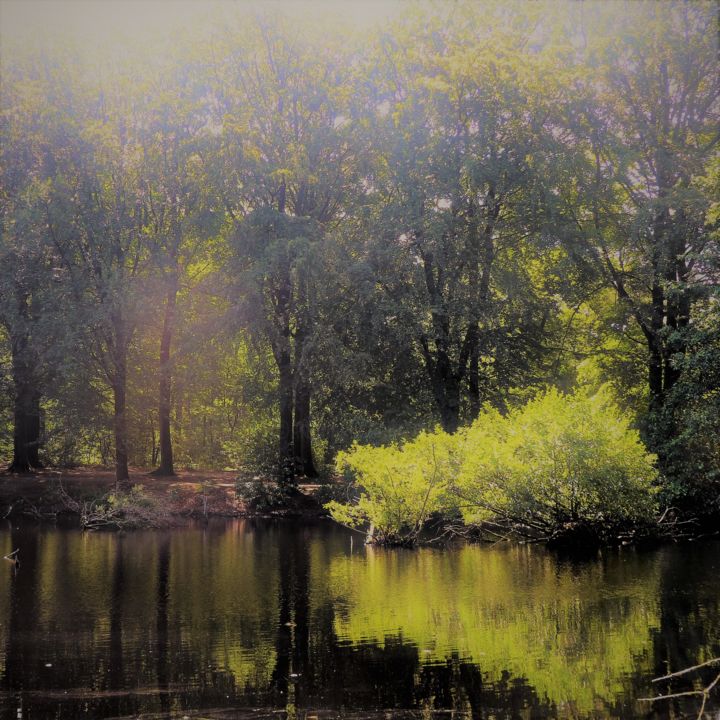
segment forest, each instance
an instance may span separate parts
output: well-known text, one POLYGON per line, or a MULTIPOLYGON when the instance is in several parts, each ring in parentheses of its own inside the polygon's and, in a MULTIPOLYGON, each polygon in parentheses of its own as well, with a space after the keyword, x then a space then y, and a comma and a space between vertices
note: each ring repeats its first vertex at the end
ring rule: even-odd
POLYGON ((181 33, 163 54, 139 46, 119 57, 96 57, 62 41, 37 48, 4 40, 0 100, 0 459, 12 474, 48 468, 113 466, 118 489, 127 489, 131 467, 170 477, 180 468, 230 470, 292 489, 301 481, 351 478, 357 495, 328 504, 333 516, 348 525, 373 527, 379 542, 414 542, 427 520, 440 513, 464 525, 493 522, 545 536, 560 524, 584 519, 614 530, 663 518, 709 526, 720 514, 720 75, 717 4, 710 2, 460 2, 407 4, 374 29, 328 16, 306 19, 240 5, 216 20, 211 33, 181 33))

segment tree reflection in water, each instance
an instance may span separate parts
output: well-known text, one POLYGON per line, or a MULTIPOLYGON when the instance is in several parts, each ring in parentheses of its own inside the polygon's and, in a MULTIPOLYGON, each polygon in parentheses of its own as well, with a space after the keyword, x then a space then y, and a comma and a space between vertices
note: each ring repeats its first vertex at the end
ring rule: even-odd
MULTIPOLYGON (((331 717, 402 709, 432 717, 433 711, 452 710, 477 717, 573 717, 628 718, 651 714, 651 708, 635 701, 648 693, 650 678, 720 653, 720 587, 716 564, 718 543, 645 552, 608 550, 586 561, 563 560, 540 548, 514 546, 405 551, 351 547, 349 535, 335 527, 236 521, 161 533, 83 534, 71 529, 24 526, 0 529, 0 549, 22 546, 24 562, 20 572, 0 583, 0 708, 13 718, 21 705, 31 718, 120 717, 144 712, 164 715, 205 708, 209 717, 261 707, 299 717, 308 707, 331 717)), ((693 708, 676 705, 655 710, 661 715, 693 708)))

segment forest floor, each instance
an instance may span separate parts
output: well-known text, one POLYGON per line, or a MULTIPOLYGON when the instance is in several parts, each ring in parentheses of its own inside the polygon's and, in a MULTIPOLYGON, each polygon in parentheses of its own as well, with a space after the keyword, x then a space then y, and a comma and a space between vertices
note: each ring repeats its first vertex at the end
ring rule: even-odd
MULTIPOLYGON (((81 501, 99 500, 115 491, 114 471, 98 468, 76 468, 67 470, 47 469, 31 474, 13 474, 0 471, 0 518, 21 514, 43 519, 59 513, 69 512, 67 497, 81 501)), ((130 468, 130 484, 142 487, 142 495, 162 507, 166 513, 176 519, 218 516, 235 517, 251 514, 242 498, 236 494, 237 473, 230 471, 179 471, 172 477, 155 476, 148 470, 130 468)), ((323 514, 322 507, 313 497, 320 486, 315 483, 300 483, 298 499, 292 512, 283 514, 319 517, 323 514)), ((273 481, 267 480, 269 486, 273 481)))

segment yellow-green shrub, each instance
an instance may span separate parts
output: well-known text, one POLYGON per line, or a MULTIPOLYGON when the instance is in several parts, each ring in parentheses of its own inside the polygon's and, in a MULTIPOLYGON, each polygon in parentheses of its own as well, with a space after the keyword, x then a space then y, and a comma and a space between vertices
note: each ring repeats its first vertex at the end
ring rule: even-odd
POLYGON ((600 529, 638 523, 651 517, 655 509, 654 458, 644 447, 637 431, 631 428, 627 417, 620 412, 605 389, 593 395, 580 391, 566 396, 552 389, 504 417, 493 411, 484 412, 473 425, 461 432, 459 440, 462 460, 453 488, 460 498, 465 521, 473 523, 496 517, 518 522, 526 521, 548 533, 556 533, 569 524, 591 525, 600 529))
POLYGON ((422 433, 413 440, 405 443, 378 447, 355 445, 348 451, 338 455, 337 464, 339 470, 353 475, 360 487, 360 496, 354 504, 344 504, 334 501, 326 505, 335 520, 352 527, 370 525, 372 538, 376 543, 405 544, 414 542, 427 519, 433 513, 447 510, 452 501, 448 494, 448 482, 456 474, 456 460, 454 456, 455 438, 440 430, 433 433, 422 433))
POLYGON ((472 425, 451 436, 441 431, 423 434, 401 445, 378 447, 356 445, 338 457, 338 468, 353 475, 361 492, 354 504, 330 503, 326 506, 337 521, 355 527, 370 525, 375 542, 396 543, 414 542, 427 518, 434 513, 456 515, 459 509, 466 523, 500 522, 518 529, 552 537, 578 527, 592 528, 599 535, 651 519, 656 508, 654 456, 648 453, 626 416, 616 407, 604 388, 592 395, 581 390, 566 396, 553 389, 504 416, 487 407, 472 425))

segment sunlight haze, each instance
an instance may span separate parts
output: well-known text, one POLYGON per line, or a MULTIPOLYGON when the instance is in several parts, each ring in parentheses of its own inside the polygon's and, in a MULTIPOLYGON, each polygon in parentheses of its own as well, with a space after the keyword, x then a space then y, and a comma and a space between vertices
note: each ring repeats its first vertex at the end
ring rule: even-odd
POLYGON ((333 19, 354 28, 367 27, 387 19, 401 10, 408 3, 390 0, 348 0, 337 2, 330 0, 276 0, 272 2, 252 2, 241 0, 0 0, 0 40, 4 57, 15 42, 40 47, 45 43, 67 42, 90 53, 105 54, 121 54, 137 44, 158 43, 156 50, 162 50, 179 35, 192 34, 196 39, 222 26, 232 17, 239 18, 244 13, 279 13, 291 16, 314 18, 321 20, 333 19))

